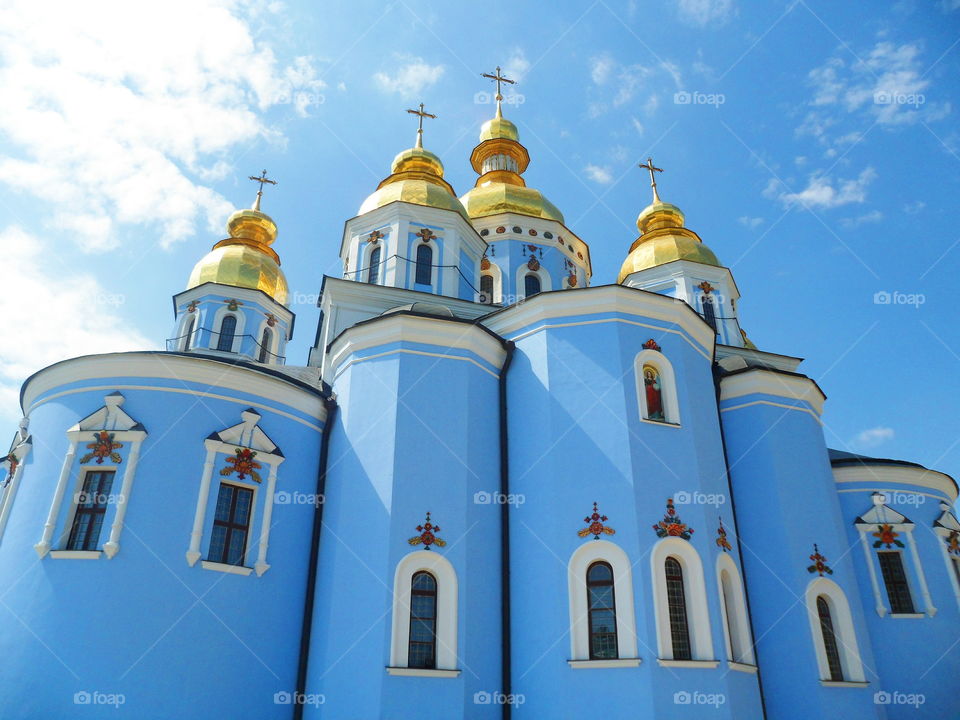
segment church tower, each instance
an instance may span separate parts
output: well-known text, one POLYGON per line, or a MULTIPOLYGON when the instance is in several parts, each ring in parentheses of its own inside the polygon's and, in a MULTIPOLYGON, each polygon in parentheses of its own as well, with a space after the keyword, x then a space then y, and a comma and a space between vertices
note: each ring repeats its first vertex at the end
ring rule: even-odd
POLYGON ((252 208, 236 211, 227 221, 227 238, 220 241, 195 266, 189 278, 186 290, 174 296, 175 330, 166 350, 176 352, 199 352, 254 361, 269 365, 283 365, 285 347, 292 335, 294 315, 286 306, 288 299, 288 285, 280 264, 279 255, 271 247, 277 237, 277 227, 271 217, 260 211, 263 184, 276 184, 267 178, 265 169, 261 176, 249 178, 261 184, 252 208))
POLYGON ((499 66, 494 74, 483 74, 497 83, 496 115, 482 125, 478 145, 473 149, 470 159, 473 169, 479 176, 474 187, 461 197, 462 204, 481 236, 491 244, 481 266, 481 303, 508 305, 542 291, 587 287, 592 273, 588 246, 565 225, 563 213, 538 190, 528 187, 523 175, 530 162, 529 152, 520 142, 517 126, 502 114, 502 83, 514 83, 502 75, 499 66))

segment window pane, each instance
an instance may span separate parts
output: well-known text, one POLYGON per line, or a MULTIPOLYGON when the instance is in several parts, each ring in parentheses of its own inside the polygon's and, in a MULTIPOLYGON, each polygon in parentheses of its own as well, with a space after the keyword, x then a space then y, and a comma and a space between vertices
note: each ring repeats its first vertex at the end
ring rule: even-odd
POLYGON ((588 575, 588 582, 607 581, 612 581, 612 570, 609 565, 602 563, 596 563, 589 568, 588 575))
POLYGON ((539 278, 537 275, 529 274, 525 276, 524 284, 525 286, 525 296, 531 296, 541 292, 541 283, 539 278))
POLYGON ((878 555, 882 573, 888 596, 892 613, 903 614, 909 614, 915 612, 909 587, 902 562, 902 555, 898 552, 880 551, 878 555))
POLYGON ((669 620, 673 653, 673 659, 686 660, 692 659, 683 580, 681 566, 675 558, 667 558, 665 562, 665 570, 669 620))
POLYGON ((233 496, 233 486, 222 484, 219 490, 215 514, 215 520, 225 521, 229 520, 233 496))
POLYGON ((379 268, 381 253, 381 249, 378 247, 373 249, 369 257, 369 264, 367 282, 374 284, 378 283, 379 275, 379 268))
POLYGON ((843 681, 842 667, 829 606, 825 598, 821 595, 817 600, 817 607, 826 657, 831 681, 843 681))
POLYGON ((415 283, 425 285, 431 285, 432 279, 432 263, 433 253, 432 248, 428 245, 421 245, 417 247, 416 266, 416 272, 415 283))
POLYGON ((590 608, 613 608, 613 586, 607 586, 605 587, 590 587, 589 593, 590 608))
POLYGON ((419 590, 432 591, 436 589, 436 582, 431 574, 422 572, 416 574, 413 578, 412 586, 414 590, 419 590))
POLYGON ((225 315, 221 323, 220 332, 218 340, 217 350, 228 352, 232 351, 234 338, 237 322, 235 315, 225 315))
POLYGON ((229 548, 227 560, 227 564, 237 565, 241 565, 243 561, 243 555, 245 547, 246 536, 246 532, 242 530, 231 530, 230 535, 229 548))
POLYGON ((216 562, 222 562, 224 555, 224 551, 227 531, 224 526, 214 525, 211 538, 209 554, 210 560, 216 562))
POLYGON ((411 612, 414 617, 419 618, 430 618, 434 617, 435 605, 435 597, 431 595, 413 595, 411 599, 411 612))

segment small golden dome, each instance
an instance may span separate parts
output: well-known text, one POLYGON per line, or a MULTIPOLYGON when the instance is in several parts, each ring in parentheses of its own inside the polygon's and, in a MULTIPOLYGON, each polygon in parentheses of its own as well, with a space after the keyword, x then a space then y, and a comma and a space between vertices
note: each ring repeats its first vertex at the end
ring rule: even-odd
POLYGON ((187 290, 208 282, 252 289, 261 290, 279 303, 286 304, 289 292, 286 279, 281 269, 279 256, 270 246, 277 238, 277 226, 271 218, 262 212, 250 209, 237 211, 228 219, 227 227, 230 237, 215 244, 212 250, 195 265, 187 284, 187 290))
POLYGON ((460 201, 471 219, 506 212, 510 212, 557 221, 563 224, 564 218, 560 210, 554 205, 539 191, 525 186, 511 183, 491 181, 482 183, 462 196, 460 201))
POLYGON ((505 139, 519 142, 519 134, 516 125, 501 115, 498 110, 498 115, 482 124, 479 140, 482 142, 493 139, 505 139))
POLYGON ((361 215, 393 202, 403 202, 453 211, 468 219, 466 211, 456 196, 452 186, 443 179, 444 167, 437 155, 422 148, 421 136, 418 132, 417 144, 412 148, 402 151, 394 158, 391 168, 391 175, 382 181, 376 190, 364 200, 358 212, 361 215))
POLYGON ((684 216, 681 210, 674 205, 657 200, 640 213, 637 223, 642 235, 631 245, 630 251, 621 268, 618 278, 618 283, 622 283, 630 274, 678 260, 686 260, 713 266, 722 267, 715 254, 702 241, 697 234, 683 226, 684 216))

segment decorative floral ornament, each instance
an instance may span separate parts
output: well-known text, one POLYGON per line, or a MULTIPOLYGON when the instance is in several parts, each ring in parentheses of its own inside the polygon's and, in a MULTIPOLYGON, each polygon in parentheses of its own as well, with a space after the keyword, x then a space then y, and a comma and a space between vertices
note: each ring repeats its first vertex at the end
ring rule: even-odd
POLYGON ((878 539, 873 544, 873 548, 878 548, 883 545, 888 549, 895 545, 900 548, 904 548, 904 543, 898 539, 899 533, 893 530, 891 524, 880 524, 877 531, 871 534, 878 539))
POLYGON ((220 476, 228 476, 236 472, 238 479, 244 480, 248 474, 257 484, 263 481, 257 470, 262 469, 262 464, 253 460, 258 453, 248 448, 236 448, 235 456, 226 458, 226 462, 229 466, 221 469, 220 476))
POLYGON ((271 328, 275 326, 278 322, 276 317, 271 313, 266 313, 266 324, 271 328))
POLYGON ((812 560, 814 564, 807 567, 807 571, 811 573, 817 572, 821 577, 825 574, 832 575, 834 571, 826 564, 827 558, 820 553, 817 544, 814 542, 814 553, 809 556, 810 560, 812 560))
POLYGON ((689 540, 694 531, 682 522, 675 509, 672 498, 668 498, 666 506, 667 509, 663 519, 657 524, 652 526, 658 537, 679 537, 685 540, 689 540))
POLYGON ((122 460, 120 455, 115 450, 122 448, 123 444, 118 442, 114 442, 114 434, 104 430, 94 433, 94 442, 86 445, 91 452, 84 455, 80 458, 80 463, 86 463, 95 458, 96 464, 103 464, 104 458, 108 457, 114 462, 120 464, 122 460))
POLYGON ((593 502, 593 512, 583 520, 588 526, 580 530, 577 533, 579 537, 584 538, 593 533, 593 539, 598 540, 601 534, 612 535, 616 532, 613 528, 609 527, 604 524, 608 519, 608 517, 599 513, 597 503, 593 502))
POLYGON ((193 300, 187 305, 186 310, 188 313, 192 313, 196 311, 196 310, 199 305, 199 300, 193 300))
POLYGON ((378 230, 374 230, 369 234, 368 239, 369 243, 376 243, 380 239, 384 238, 384 234, 378 230))
POLYGON ((421 238, 425 244, 431 240, 436 239, 437 236, 431 232, 429 228, 424 227, 414 235, 421 238))
POLYGON ((702 281, 697 287, 701 289, 705 294, 708 294, 715 289, 708 281, 702 281))
POLYGON ((570 273, 568 279, 568 283, 569 287, 576 287, 578 283, 578 279, 576 273, 570 273))
POLYGON ((642 348, 649 350, 653 350, 659 352, 661 351, 661 347, 659 345, 655 340, 651 338, 643 344, 642 348))
POLYGON ((719 526, 717 531, 718 536, 715 541, 717 546, 721 548, 723 551, 728 552, 732 550, 732 546, 727 538, 727 532, 722 522, 722 517, 719 520, 719 526))
POLYGON ((947 546, 947 553, 960 556, 960 531, 953 530, 945 539, 947 546))
POLYGON ((482 271, 490 270, 491 262, 485 255, 481 260, 480 266, 482 271))
POLYGON ((426 514, 426 519, 424 523, 415 527, 420 534, 408 539, 408 543, 414 546, 422 544, 426 550, 430 550, 430 546, 435 544, 439 547, 445 547, 446 541, 436 536, 441 530, 440 526, 432 524, 429 510, 426 514))
POLYGON ((245 304, 235 299, 227 299, 223 301, 227 304, 227 309, 230 311, 234 311, 238 310, 239 306, 243 306, 241 305, 245 304))
POLYGON ((8 486, 12 479, 17 469, 19 462, 15 454, 12 452, 0 460, 0 463, 4 462, 8 463, 8 472, 6 477, 3 482, 3 487, 8 486))
POLYGON ((532 271, 536 272, 540 268, 540 264, 536 257, 531 256, 527 263, 528 268, 532 271))

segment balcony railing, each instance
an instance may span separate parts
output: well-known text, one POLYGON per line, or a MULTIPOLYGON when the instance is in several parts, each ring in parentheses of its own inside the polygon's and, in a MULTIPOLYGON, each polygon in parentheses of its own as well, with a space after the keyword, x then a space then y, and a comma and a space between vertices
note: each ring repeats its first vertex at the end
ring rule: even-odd
POLYGON ((220 350, 221 333, 205 328, 198 328, 187 334, 166 340, 166 351, 177 352, 190 351, 203 352, 207 351, 222 352, 247 357, 268 364, 285 364, 285 356, 274 353, 264 346, 255 336, 247 334, 240 335, 232 333, 224 335, 224 345, 228 349, 220 350))

